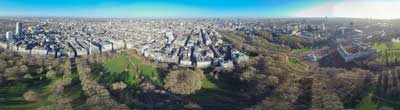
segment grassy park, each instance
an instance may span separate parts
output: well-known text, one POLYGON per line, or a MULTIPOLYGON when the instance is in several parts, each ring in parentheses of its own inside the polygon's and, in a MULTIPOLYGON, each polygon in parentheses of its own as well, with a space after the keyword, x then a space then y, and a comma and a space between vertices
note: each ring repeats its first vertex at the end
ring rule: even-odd
POLYGON ((396 61, 394 60, 399 59, 400 61, 400 56, 399 52, 391 52, 389 50, 387 54, 386 51, 386 50, 393 49, 400 49, 400 43, 388 42, 385 43, 374 43, 373 42, 372 47, 375 49, 379 52, 382 53, 376 60, 380 62, 386 62, 386 60, 389 60, 389 62, 396 61))
POLYGON ((107 85, 113 83, 117 81, 123 81, 129 85, 137 86, 138 83, 139 85, 139 80, 140 76, 144 76, 144 77, 149 79, 150 80, 154 83, 160 85, 162 84, 162 80, 160 79, 160 75, 156 67, 150 63, 148 62, 142 61, 145 59, 143 59, 139 56, 138 56, 124 52, 116 55, 109 59, 107 59, 103 65, 105 71, 102 71, 102 75, 99 75, 101 76, 96 78, 101 81, 106 81, 107 85))
POLYGON ((374 101, 373 100, 373 95, 371 94, 367 95, 369 96, 364 97, 361 101, 357 106, 357 108, 364 110, 374 110, 378 108, 378 104, 374 101))
POLYGON ((301 49, 295 49, 291 51, 291 54, 297 55, 301 55, 311 51, 313 49, 309 48, 303 48, 301 49))
POLYGON ((0 109, 14 110, 27 109, 34 109, 43 106, 51 104, 47 97, 52 93, 52 92, 49 86, 51 82, 47 81, 43 81, 40 83, 30 82, 32 83, 24 83, 15 81, 11 81, 7 83, 9 86, 0 88, 0 109), (37 93, 37 101, 31 102, 25 100, 23 96, 23 94, 30 90, 31 90, 37 93))
POLYGON ((211 89, 219 88, 214 84, 215 83, 211 81, 211 78, 205 78, 202 82, 202 88, 211 89))

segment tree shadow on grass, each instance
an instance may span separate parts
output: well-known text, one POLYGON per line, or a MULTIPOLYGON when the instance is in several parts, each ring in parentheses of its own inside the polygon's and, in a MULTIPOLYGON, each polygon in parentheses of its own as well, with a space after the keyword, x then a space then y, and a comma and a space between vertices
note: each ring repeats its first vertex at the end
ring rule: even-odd
MULTIPOLYGON (((13 80, 4 82, 2 86, 0 86, 0 108, 1 110, 1 106, 18 106, 20 105, 33 104, 37 102, 29 102, 24 100, 23 94, 29 90, 32 90, 39 94, 44 93, 46 93, 46 88, 51 82, 51 80, 49 79, 43 79, 41 80, 37 77, 36 79, 22 80, 13 80)), ((46 96, 42 96, 38 97, 38 102, 42 100, 46 100, 48 95, 44 94, 46 96)))
POLYGON ((195 94, 186 97, 197 103, 204 109, 208 109, 229 110, 238 110, 250 107, 256 103, 254 100, 252 100, 240 90, 242 84, 232 76, 226 76, 221 74, 219 78, 215 79, 210 76, 207 77, 209 81, 213 83, 217 87, 211 88, 204 88, 196 92, 195 94))
POLYGON ((251 106, 252 104, 252 102, 242 95, 241 95, 238 93, 233 92, 225 90, 219 89, 203 89, 201 90, 196 92, 196 94, 190 95, 185 98, 188 98, 200 105, 203 109, 209 109, 228 110, 238 110, 246 108, 251 106))
POLYGON ((130 77, 135 77, 130 75, 128 71, 116 72, 109 72, 107 68, 101 64, 94 64, 92 65, 91 66, 91 73, 97 81, 99 83, 103 85, 108 86, 112 84, 113 83, 117 82, 122 81, 126 84, 129 85, 131 84, 130 77))

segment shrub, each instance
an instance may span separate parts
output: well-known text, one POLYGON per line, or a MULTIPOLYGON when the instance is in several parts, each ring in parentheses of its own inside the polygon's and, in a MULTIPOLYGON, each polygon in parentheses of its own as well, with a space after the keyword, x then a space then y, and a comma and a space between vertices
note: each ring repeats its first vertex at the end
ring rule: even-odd
POLYGON ((205 77, 202 71, 197 69, 196 70, 186 69, 181 69, 179 70, 172 71, 166 76, 165 80, 165 84, 164 87, 173 93, 178 94, 191 94, 195 92, 196 90, 200 90, 202 86, 202 81, 205 77))
POLYGON ((26 101, 28 101, 32 102, 37 101, 37 96, 36 92, 29 90, 29 91, 24 93, 23 96, 26 101))

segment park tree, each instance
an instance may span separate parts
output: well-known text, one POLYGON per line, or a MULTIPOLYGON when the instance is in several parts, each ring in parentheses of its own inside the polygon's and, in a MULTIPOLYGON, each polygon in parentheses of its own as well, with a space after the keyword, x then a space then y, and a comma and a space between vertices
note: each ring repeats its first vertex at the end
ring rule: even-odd
POLYGON ((23 94, 24 99, 27 101, 34 102, 32 101, 37 101, 37 93, 33 91, 30 90, 26 92, 23 94))
POLYGON ((256 96, 264 94, 269 93, 274 89, 278 87, 283 83, 287 82, 288 80, 295 79, 300 79, 295 74, 299 75, 306 74, 304 67, 289 64, 288 57, 286 54, 278 54, 280 55, 268 56, 259 56, 255 57, 249 61, 239 65, 234 71, 246 88, 247 94, 252 96, 256 96))
POLYGON ((7 62, 4 60, 0 59, 0 72, 4 72, 4 70, 5 70, 7 66, 7 62))
POLYGON ((322 82, 316 79, 313 81, 311 93, 312 91, 312 96, 311 103, 312 101, 311 109, 314 110, 343 110, 344 108, 342 103, 340 99, 336 93, 328 89, 323 89, 328 87, 322 82))
POLYGON ((273 40, 272 33, 264 30, 256 30, 256 35, 257 35, 269 41, 270 42, 274 41, 273 40))
POLYGON ((43 67, 38 67, 40 68, 36 68, 35 71, 37 74, 42 74, 44 70, 43 67))
MULTIPOLYGON (((354 103, 359 103, 362 99, 362 98, 366 96, 370 93, 369 89, 374 85, 375 81, 371 79, 373 79, 374 75, 369 71, 360 69, 353 69, 349 71, 349 70, 333 68, 321 68, 317 70, 315 70, 315 78, 313 82, 313 86, 316 92, 312 94, 316 94, 320 92, 317 91, 321 91, 316 87, 322 86, 319 88, 323 88, 327 90, 322 91, 321 95, 328 95, 326 96, 318 96, 319 97, 332 98, 330 102, 334 103, 333 100, 351 100, 349 101, 343 102, 343 105, 354 103), (336 99, 337 96, 340 99, 336 99)), ((329 99, 325 99, 323 100, 327 100, 329 99)), ((320 105, 322 104, 318 104, 316 105, 320 105)), ((379 88, 376 89, 379 90, 379 88)))
POLYGON ((31 74, 26 74, 22 77, 25 79, 32 79, 33 78, 31 74))
POLYGON ((79 78, 81 81, 82 89, 85 95, 88 97, 85 103, 89 110, 100 110, 119 109, 128 109, 124 104, 120 104, 113 99, 112 99, 108 90, 103 86, 92 80, 90 72, 92 71, 86 61, 76 61, 79 78))
POLYGON ((62 73, 67 76, 70 76, 72 67, 71 66, 71 62, 68 60, 67 60, 61 65, 60 66, 60 73, 62 73))
POLYGON ((112 90, 122 90, 126 88, 127 86, 124 82, 120 81, 120 82, 113 83, 111 86, 112 90))
POLYGON ((254 106, 249 109, 251 110, 295 110, 296 106, 295 104, 294 104, 298 97, 301 93, 299 90, 299 83, 298 83, 290 81, 283 84, 273 91, 272 95, 269 97, 267 97, 259 103, 254 106))
POLYGON ((202 71, 198 69, 193 70, 189 69, 178 69, 180 70, 176 70, 169 72, 165 79, 165 83, 164 87, 170 91, 176 94, 191 94, 195 92, 196 90, 200 90, 202 85, 202 81, 205 77, 202 71))
POLYGON ((12 68, 7 68, 4 73, 3 76, 7 78, 8 79, 12 78, 16 78, 16 75, 18 71, 18 67, 10 67, 12 68))
POLYGON ((382 98, 388 100, 399 100, 400 92, 399 86, 400 68, 396 67, 398 68, 393 69, 389 69, 380 73, 376 81, 376 88, 375 92, 377 97, 382 98))
POLYGON ((19 65, 19 72, 23 74, 28 72, 29 68, 29 67, 25 65, 21 65, 20 67, 19 65))
POLYGON ((46 73, 46 77, 50 79, 57 77, 56 76, 56 72, 54 70, 50 70, 46 73))

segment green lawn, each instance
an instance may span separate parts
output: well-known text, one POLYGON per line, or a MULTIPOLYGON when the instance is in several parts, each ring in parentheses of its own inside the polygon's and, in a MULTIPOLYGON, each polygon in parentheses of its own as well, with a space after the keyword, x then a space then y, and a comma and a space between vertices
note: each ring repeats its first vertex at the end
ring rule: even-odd
POLYGON ((373 98, 372 94, 367 95, 369 96, 364 97, 360 103, 356 106, 358 108, 356 109, 367 110, 374 110, 378 108, 378 104, 372 100, 372 96, 373 98))
MULTIPOLYGON (((236 88, 235 83, 222 82, 219 80, 214 80, 210 77, 208 77, 202 81, 202 89, 196 92, 196 94, 193 94, 187 97, 188 98, 200 104, 220 104, 229 103, 234 104, 231 106, 237 106, 241 105, 239 103, 245 99, 241 92, 240 93, 237 89, 235 90, 231 90, 236 88)), ((216 107, 214 108, 202 108, 205 109, 220 109, 220 107, 216 107)))
POLYGON ((297 55, 301 55, 312 50, 313 49, 307 48, 303 48, 301 49, 296 49, 291 51, 291 54, 297 55))
POLYGON ((50 84, 46 81, 42 81, 46 83, 47 84, 32 85, 19 82, 12 81, 12 82, 8 84, 12 84, 4 87, 0 87, 0 109, 3 110, 3 109, 7 110, 11 110, 30 109, 34 109, 42 106, 51 104, 47 97, 51 94, 51 90, 49 86, 50 84), (38 101, 34 102, 30 102, 26 101, 23 97, 23 94, 29 90, 32 90, 36 92, 38 97, 38 101))
MULTIPOLYGON (((44 76, 37 76, 33 79, 28 80, 24 79, 20 80, 9 80, 3 83, 4 85, 0 86, 0 110, 32 110, 36 109, 40 107, 54 104, 53 100, 49 100, 49 96, 53 94, 54 87, 57 81, 63 78, 60 76, 52 79, 42 78, 44 79, 39 78, 44 76), (33 102, 29 102, 24 100, 23 94, 30 90, 35 92, 37 97, 37 101, 33 102)), ((76 102, 80 104, 84 103, 85 99, 83 95, 79 79, 79 77, 73 67, 71 76, 64 75, 72 78, 71 86, 66 86, 63 96, 66 98, 73 100, 74 104, 76 102)))
POLYGON ((373 99, 373 95, 371 94, 369 94, 369 95, 363 98, 360 103, 356 105, 356 108, 362 110, 375 110, 380 109, 384 110, 382 109, 389 110, 395 110, 399 109, 399 106, 397 105, 382 103, 375 102, 373 99))
POLYGON ((211 90, 207 89, 205 90, 201 90, 194 95, 192 96, 190 96, 189 95, 190 99, 197 101, 195 102, 206 103, 217 103, 229 101, 234 101, 235 99, 233 98, 239 97, 241 97, 236 94, 228 94, 221 90, 211 90))
POLYGON ((296 58, 289 58, 288 61, 289 59, 289 63, 296 64, 300 63, 300 60, 296 58))
POLYGON ((376 59, 376 60, 380 62, 386 62, 386 60, 393 61, 396 59, 400 60, 400 53, 387 53, 389 54, 385 55, 385 50, 390 49, 400 49, 400 43, 388 42, 386 43, 373 43, 372 46, 373 48, 377 50, 377 51, 382 53, 383 54, 376 59))
POLYGON ((128 69, 128 66, 130 62, 129 61, 127 58, 120 54, 121 55, 117 55, 110 59, 108 59, 104 65, 108 70, 109 72, 116 73, 122 72, 126 69, 128 69))
POLYGON ((141 58, 138 56, 133 55, 130 57, 133 64, 137 65, 142 72, 144 76, 151 80, 154 84, 161 85, 162 85, 162 80, 160 78, 160 74, 157 69, 156 67, 151 64, 147 62, 143 62, 141 58))
MULTIPOLYGON (((138 84, 137 77, 137 75, 135 69, 131 64, 125 54, 118 54, 109 59, 107 59, 103 65, 105 68, 107 70, 102 72, 104 73, 101 80, 103 80, 109 84, 112 83, 123 80, 126 83, 130 85, 134 85, 138 84), (127 72, 128 74, 125 73, 127 72), (106 80, 108 81, 105 81, 106 80)), ((97 77, 99 78, 101 77, 97 77)), ((96 79, 98 80, 100 79, 96 79)))
POLYGON ((160 75, 157 69, 153 65, 148 63, 144 63, 139 56, 131 55, 125 52, 120 54, 116 55, 112 58, 107 60, 103 65, 107 70, 107 71, 111 73, 110 76, 105 76, 108 77, 113 77, 117 74, 119 75, 123 73, 127 70, 128 74, 127 76, 122 78, 127 78, 125 83, 132 84, 130 85, 135 85, 139 84, 138 80, 139 76, 136 67, 138 67, 139 72, 143 73, 143 76, 151 80, 154 84, 161 85, 162 85, 162 81, 160 79, 160 75))
POLYGON ((205 78, 202 82, 202 88, 210 89, 214 89, 219 88, 209 79, 211 78, 205 78))
POLYGON ((302 63, 300 59, 292 57, 291 57, 289 58, 288 59, 288 64, 287 68, 293 69, 295 71, 304 71, 306 70, 307 72, 308 66, 308 65, 304 63, 302 63))

